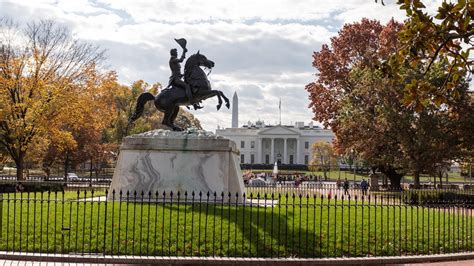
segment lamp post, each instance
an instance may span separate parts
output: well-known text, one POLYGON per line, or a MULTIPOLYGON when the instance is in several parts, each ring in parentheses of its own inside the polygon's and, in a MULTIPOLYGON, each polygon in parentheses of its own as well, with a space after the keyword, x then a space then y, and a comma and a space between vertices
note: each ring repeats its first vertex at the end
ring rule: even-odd
POLYGON ((354 183, 356 180, 356 166, 354 163, 354 174, 353 179, 354 177, 354 183))
POLYGON ((353 174, 354 184, 356 180, 356 164, 355 160, 354 151, 355 150, 351 149, 351 158, 354 166, 353 170, 353 174))
POLYGON ((337 161, 339 170, 338 173, 338 179, 342 178, 341 177, 341 156, 338 156, 338 163, 337 161))
POLYGON ((470 161, 469 168, 470 166, 469 171, 469 186, 471 186, 472 180, 472 161, 470 161))

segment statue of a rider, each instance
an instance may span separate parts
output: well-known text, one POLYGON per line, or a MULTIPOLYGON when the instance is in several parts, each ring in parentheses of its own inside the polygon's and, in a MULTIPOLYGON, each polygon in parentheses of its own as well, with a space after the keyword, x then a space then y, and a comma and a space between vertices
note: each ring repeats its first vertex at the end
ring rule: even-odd
POLYGON ((174 40, 181 46, 183 50, 182 54, 180 58, 178 58, 178 53, 176 48, 171 49, 170 52, 171 58, 170 56, 169 64, 171 71, 171 75, 169 81, 168 88, 174 86, 181 89, 184 89, 188 98, 190 104, 193 105, 195 110, 202 108, 199 104, 194 102, 192 91, 190 85, 186 83, 182 80, 183 76, 181 72, 181 63, 185 60, 187 50, 186 45, 187 41, 183 38, 174 40))

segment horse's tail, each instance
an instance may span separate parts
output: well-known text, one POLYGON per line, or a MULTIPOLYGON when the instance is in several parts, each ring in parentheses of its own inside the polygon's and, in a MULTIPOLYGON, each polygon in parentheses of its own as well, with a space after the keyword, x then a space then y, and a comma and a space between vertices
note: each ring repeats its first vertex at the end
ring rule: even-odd
POLYGON ((142 114, 144 110, 145 103, 149 101, 154 100, 155 98, 151 93, 147 92, 146 92, 144 93, 143 93, 138 97, 136 106, 135 111, 129 118, 129 123, 133 122, 139 118, 142 114))

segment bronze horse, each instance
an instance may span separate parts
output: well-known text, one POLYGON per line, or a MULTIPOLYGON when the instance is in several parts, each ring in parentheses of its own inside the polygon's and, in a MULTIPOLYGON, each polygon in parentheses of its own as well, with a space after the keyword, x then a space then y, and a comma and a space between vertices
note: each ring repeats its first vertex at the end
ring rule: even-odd
MULTIPOLYGON (((138 97, 135 111, 132 115, 129 120, 130 123, 139 118, 143 112, 145 103, 154 99, 154 106, 160 111, 164 112, 164 116, 162 124, 168 126, 174 131, 181 131, 184 130, 174 125, 174 121, 179 113, 179 106, 185 106, 192 105, 195 103, 190 103, 184 89, 173 87, 163 90, 155 96, 148 92, 143 93, 138 97)), ((207 99, 211 97, 217 96, 218 100, 217 111, 222 107, 222 98, 224 99, 226 108, 230 108, 230 103, 228 98, 224 95, 222 91, 216 90, 212 90, 211 86, 206 74, 201 68, 201 66, 211 69, 215 66, 214 62, 208 59, 198 51, 198 52, 187 59, 184 69, 184 81, 191 86, 193 94, 194 101, 199 102, 207 99)))

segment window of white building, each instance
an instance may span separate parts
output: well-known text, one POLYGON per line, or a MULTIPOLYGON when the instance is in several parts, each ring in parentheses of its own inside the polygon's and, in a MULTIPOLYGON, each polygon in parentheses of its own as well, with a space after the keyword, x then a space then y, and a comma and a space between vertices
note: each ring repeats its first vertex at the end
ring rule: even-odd
POLYGON ((267 153, 265 156, 265 163, 267 164, 271 163, 269 161, 269 156, 267 153))
POLYGON ((245 141, 241 141, 241 146, 240 144, 241 148, 245 148, 245 141))
POLYGON ((250 148, 253 149, 255 148, 255 141, 251 141, 250 144, 250 148))
POLYGON ((304 145, 305 145, 305 149, 308 149, 309 147, 309 143, 307 140, 304 145))
POLYGON ((305 155, 304 160, 305 165, 308 165, 309 163, 309 156, 307 155, 305 155))
POLYGON ((241 154, 241 162, 239 163, 243 163, 241 164, 245 163, 245 159, 244 154, 241 154))
POLYGON ((255 158, 254 154, 251 154, 251 159, 250 157, 251 162, 249 163, 254 164, 255 163, 255 159, 254 156, 255 158))

